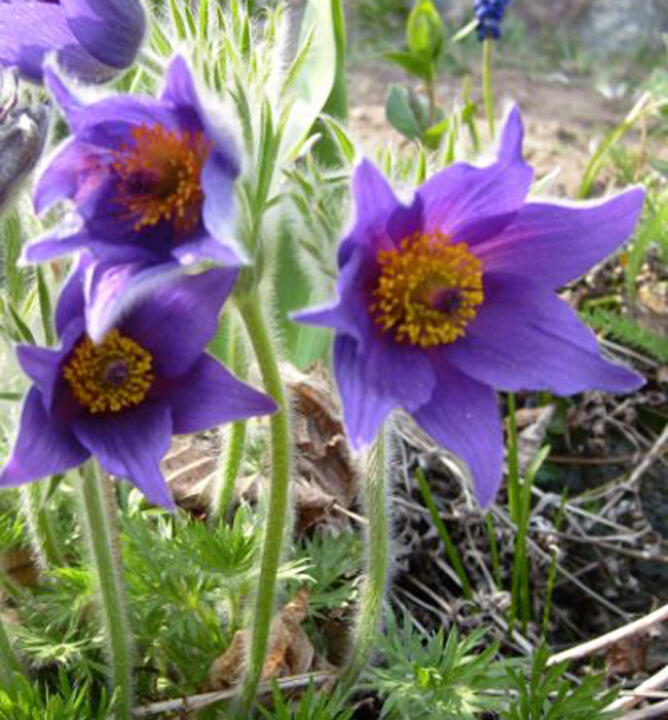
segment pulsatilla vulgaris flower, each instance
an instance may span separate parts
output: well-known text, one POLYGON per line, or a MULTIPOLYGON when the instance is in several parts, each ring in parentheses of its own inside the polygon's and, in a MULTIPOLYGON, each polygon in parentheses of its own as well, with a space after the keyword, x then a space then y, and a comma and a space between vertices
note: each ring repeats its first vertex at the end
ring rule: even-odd
POLYGON ((139 0, 0 0, 0 65, 15 66, 25 78, 38 81, 43 79, 43 63, 46 54, 55 50, 60 66, 83 80, 94 82, 107 80, 117 72, 132 65, 144 37, 146 26, 145 15, 139 0))
POLYGON ((165 87, 160 99, 123 95, 111 96, 90 104, 81 103, 48 67, 45 80, 63 109, 73 134, 60 148, 39 179, 34 193, 34 205, 40 213, 59 200, 73 200, 78 216, 73 227, 70 221, 26 247, 25 256, 28 261, 42 261, 86 246, 99 262, 111 264, 128 263, 146 267, 183 265, 206 259, 232 266, 240 265, 240 253, 233 239, 234 182, 240 171, 240 159, 230 129, 214 124, 197 94, 191 74, 183 57, 176 57, 168 67, 165 87))
POLYGON ((272 399, 236 379, 203 349, 216 332, 220 307, 235 282, 238 270, 215 269, 196 275, 184 275, 161 286, 133 307, 99 344, 94 344, 85 332, 83 314, 83 273, 80 268, 71 278, 61 296, 55 318, 62 345, 58 351, 26 345, 18 348, 19 363, 34 383, 27 394, 12 455, 0 475, 0 487, 15 486, 69 470, 94 455, 107 472, 132 481, 150 501, 168 507, 174 506, 159 465, 169 446, 171 434, 192 433, 233 420, 271 413, 277 408, 272 399))
POLYGON ((642 385, 642 377, 600 357, 595 337, 553 291, 580 275, 622 243, 631 232, 643 204, 643 191, 635 188, 601 203, 570 206, 525 200, 534 173, 521 156, 522 124, 516 108, 506 122, 497 161, 484 168, 458 163, 433 176, 417 190, 410 206, 399 203, 383 176, 366 160, 355 170, 353 188, 357 209, 356 223, 339 248, 338 302, 333 306, 301 312, 297 320, 335 329, 334 364, 348 433, 356 449, 370 442, 392 408, 402 407, 441 445, 459 455, 469 465, 482 506, 492 502, 501 480, 503 449, 502 429, 494 389, 513 391, 547 389, 562 396, 594 388, 624 393, 642 385))

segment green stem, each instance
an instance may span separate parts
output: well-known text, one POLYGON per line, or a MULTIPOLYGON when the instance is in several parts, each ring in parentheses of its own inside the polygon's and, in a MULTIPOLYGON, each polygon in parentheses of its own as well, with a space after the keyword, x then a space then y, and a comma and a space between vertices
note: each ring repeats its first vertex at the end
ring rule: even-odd
POLYGON ((11 679, 11 675, 15 672, 20 673, 24 672, 22 666, 14 652, 5 627, 4 622, 0 616, 0 681, 3 686, 7 687, 11 679))
POLYGON ((517 524, 519 521, 519 506, 520 498, 519 475, 518 441, 516 415, 516 402, 514 393, 508 393, 507 399, 508 415, 508 488, 509 510, 510 516, 512 521, 517 524))
POLYGON ((492 61, 494 40, 488 36, 483 42, 482 84, 483 100, 491 138, 493 140, 495 136, 495 127, 494 104, 492 81, 492 61))
MULTIPOLYGON (((214 513, 215 517, 226 517, 233 500, 236 482, 243 458, 247 424, 245 420, 232 423, 227 441, 225 453, 221 486, 217 501, 217 506, 214 513)), ((239 379, 243 380, 247 379, 247 360, 243 340, 240 336, 239 329, 231 316, 229 324, 229 331, 230 335, 228 351, 232 370, 239 379)))
POLYGON ((384 431, 381 429, 371 450, 367 475, 363 488, 363 500, 368 521, 368 533, 366 545, 366 572, 361 592, 359 611, 353 649, 347 665, 342 673, 340 682, 344 693, 350 692, 359 679, 359 674, 364 668, 372 651, 382 618, 383 600, 386 587, 390 559, 390 527, 388 507, 388 487, 387 483, 388 463, 388 448, 384 431))
POLYGON ((277 574, 283 548, 288 508, 291 467, 291 436, 287 400, 282 382, 276 352, 263 313, 261 300, 256 287, 236 297, 238 307, 250 338, 260 369, 265 390, 278 403, 278 410, 270 417, 271 453, 272 473, 261 556, 258 588, 256 597, 247 673, 242 688, 240 717, 248 717, 250 712, 263 671, 274 607, 277 574))
POLYGON ((115 716, 117 720, 130 720, 132 707, 132 672, 133 650, 126 603, 126 592, 122 573, 117 506, 109 478, 98 469, 93 460, 81 467, 80 493, 82 499, 84 524, 88 537, 102 605, 104 623, 110 652, 111 670, 111 690, 116 693, 115 716))
POLYGON ((51 514, 44 504, 44 487, 42 483, 34 483, 21 487, 21 493, 24 511, 34 554, 41 569, 56 566, 65 566, 64 556, 57 538, 57 534, 53 527, 51 514))

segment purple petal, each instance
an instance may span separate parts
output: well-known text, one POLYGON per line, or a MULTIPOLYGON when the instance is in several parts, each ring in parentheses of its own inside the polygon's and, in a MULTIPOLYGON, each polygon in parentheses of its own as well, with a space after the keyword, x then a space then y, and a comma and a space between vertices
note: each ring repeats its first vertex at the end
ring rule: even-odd
POLYGON ((62 67, 76 75, 81 79, 96 82, 110 78, 110 69, 91 56, 77 41, 66 20, 62 7, 49 3, 10 2, 12 3, 0 3, 0 65, 16 66, 20 74, 30 80, 41 81, 43 77, 43 65, 46 54, 51 51, 57 51, 57 58, 62 67))
POLYGON ((416 421, 434 440, 466 462, 473 478, 476 495, 482 507, 486 508, 495 499, 502 477, 503 447, 503 436, 500 416, 494 391, 489 387, 474 380, 443 362, 435 364, 436 388, 430 401, 413 414, 416 421))
POLYGON ((218 362, 206 354, 202 354, 196 362, 186 374, 171 381, 160 393, 172 409, 173 433, 189 433, 207 429, 227 422, 257 416, 271 414, 277 410, 277 405, 269 396, 256 390, 237 379, 218 362))
POLYGON ((90 250, 105 245, 97 241, 93 240, 85 229, 72 233, 66 225, 56 228, 50 233, 26 245, 22 251, 21 262, 39 263, 69 254, 85 247, 90 250))
POLYGON ((58 386, 61 379, 60 372, 60 365, 69 354, 77 341, 81 338, 84 330, 83 321, 75 319, 66 327, 62 337, 61 349, 55 350, 29 345, 18 345, 17 350, 18 360, 25 373, 33 380, 40 391, 44 406, 47 410, 51 410, 58 386))
POLYGON ((128 67, 132 64, 144 36, 146 21, 141 5, 137 0, 59 0, 65 13, 70 29, 84 48, 96 59, 110 66, 121 69, 128 67))
POLYGON ((435 379, 431 364, 422 349, 396 343, 379 335, 363 350, 351 337, 337 336, 334 347, 334 360, 336 376, 343 402, 345 423, 354 446, 358 447, 371 441, 383 419, 393 407, 401 406, 409 412, 413 412, 428 401, 434 391, 435 379))
POLYGON ((476 167, 463 163, 454 164, 433 176, 418 189, 417 194, 423 203, 424 227, 425 232, 442 232, 456 242, 463 242, 473 245, 495 236, 509 224, 523 205, 533 178, 533 169, 522 160, 521 149, 522 130, 519 113, 511 112, 503 132, 498 161, 486 167, 476 167))
POLYGON ((334 343, 334 369, 338 387, 342 402, 344 422, 347 434, 354 449, 359 450, 372 443, 380 427, 396 404, 395 399, 374 383, 376 370, 360 358, 357 352, 357 343, 351 338, 344 336, 337 336, 334 343))
POLYGON ((50 161, 37 181, 33 197, 33 203, 37 213, 42 213, 60 200, 71 199, 78 202, 97 187, 107 181, 111 159, 109 151, 81 141, 71 138, 65 141, 50 161))
POLYGON ((75 320, 82 320, 84 317, 84 278, 85 272, 91 261, 87 254, 82 254, 76 267, 70 275, 61 290, 55 313, 55 324, 58 334, 62 335, 68 325, 75 320))
POLYGON ((154 98, 123 94, 111 95, 89 105, 83 104, 52 69, 47 67, 45 71, 45 82, 65 112, 70 129, 77 135, 79 140, 103 147, 114 149, 128 140, 132 126, 159 124, 174 130, 179 128, 178 119, 170 108, 162 102, 154 98))
POLYGON ((120 329, 152 353, 160 375, 172 377, 184 374, 199 357, 204 348, 214 336, 218 327, 218 318, 223 303, 231 291, 238 276, 238 269, 214 269, 200 274, 182 276, 171 282, 162 285, 135 307, 121 323, 120 329))
POLYGON ((642 377, 623 367, 604 360, 599 354, 595 335, 579 321, 571 308, 551 291, 524 277, 489 273, 484 278, 485 299, 476 318, 468 326, 466 336, 441 350, 445 359, 465 374, 498 389, 513 391, 546 389, 558 395, 567 395, 595 389, 621 393, 637 389, 645 382, 642 377))
POLYGON ((142 492, 151 503, 173 509, 174 503, 160 468, 160 463, 169 448, 172 429, 171 416, 168 406, 163 402, 146 402, 137 407, 119 412, 80 416, 74 423, 74 432, 79 441, 97 458, 103 468, 109 473, 129 480, 142 492))
POLYGON ((122 263, 111 261, 100 261, 90 265, 86 273, 85 291, 86 301, 86 327, 88 334, 94 342, 99 342, 107 333, 115 325, 146 297, 165 284, 173 281, 184 273, 181 267, 176 261, 151 266, 141 261, 122 263))
POLYGON ((227 267, 238 267, 243 263, 244 251, 240 251, 240 255, 234 248, 237 242, 222 242, 208 235, 183 243, 172 249, 171 255, 183 266, 188 266, 199 262, 212 261, 227 267))
POLYGON ((507 116, 504 125, 497 155, 499 161, 510 164, 517 163, 523 163, 523 155, 522 150, 524 135, 524 129, 520 113, 517 106, 513 106, 507 116))
POLYGON ((356 247, 350 255, 348 260, 341 269, 337 283, 339 298, 336 302, 297 312, 292 315, 292 319, 297 322, 323 327, 331 328, 342 334, 349 335, 366 348, 367 338, 372 332, 371 326, 372 322, 369 313, 364 310, 370 303, 368 295, 365 267, 365 258, 368 258, 368 253, 364 247, 356 247))
POLYGON ((202 169, 201 180, 204 197, 202 212, 204 226, 221 247, 220 253, 237 258, 235 262, 246 259, 247 254, 244 249, 235 238, 236 222, 235 203, 235 182, 238 175, 238 167, 233 166, 230 159, 214 151, 210 156, 202 169))
MULTIPOLYGON (((355 169, 352 180, 352 189, 356 211, 355 223, 350 233, 340 245, 338 257, 340 266, 345 264, 354 248, 360 245, 368 247, 376 252, 381 249, 392 249, 395 245, 395 235, 389 232, 391 216, 403 218, 401 210, 408 214, 408 209, 400 203, 383 174, 369 161, 365 159, 355 169)), ((399 234, 403 233, 404 228, 399 228, 399 234)))
POLYGON ((10 459, 0 474, 0 487, 12 487, 43 478, 55 474, 64 472, 83 463, 91 455, 78 441, 69 429, 52 420, 46 413, 40 392, 35 386, 28 391, 23 407, 18 434, 10 459))
POLYGON ((477 247, 476 251, 488 272, 503 272, 528 276, 553 288, 558 288, 583 274, 614 251, 628 239, 642 210, 644 191, 640 188, 634 188, 602 202, 582 203, 573 206, 542 203, 528 203, 498 237, 477 247))

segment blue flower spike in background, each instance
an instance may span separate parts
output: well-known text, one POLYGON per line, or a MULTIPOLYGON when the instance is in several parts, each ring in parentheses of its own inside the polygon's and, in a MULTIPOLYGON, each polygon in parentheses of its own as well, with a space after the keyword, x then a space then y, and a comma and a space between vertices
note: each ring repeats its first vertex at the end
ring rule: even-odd
POLYGON ((219 313, 238 276, 237 270, 215 269, 196 275, 182 276, 160 288, 134 306, 100 343, 94 344, 85 333, 83 313, 83 270, 76 270, 63 293, 55 318, 62 345, 57 351, 28 345, 18 346, 19 363, 34 383, 26 398, 14 451, 0 474, 0 487, 12 487, 67 471, 94 456, 107 472, 130 481, 153 503, 172 509, 174 504, 160 469, 160 462, 169 447, 171 434, 191 433, 236 420, 275 412, 274 400, 239 381, 203 350, 216 332, 219 313))
POLYGON ((87 82, 105 81, 132 65, 143 41, 146 29, 145 13, 139 0, 3 0, 0 4, 0 65, 16 67, 24 78, 38 82, 43 80, 43 62, 48 53, 55 52, 60 66, 67 72, 87 82))
POLYGON ((477 30, 479 39, 482 41, 488 38, 499 39, 501 35, 500 27, 506 8, 510 4, 510 0, 475 0, 474 7, 475 16, 478 22, 477 30))
POLYGON ((438 173, 417 189, 411 205, 401 205, 379 171, 366 160, 355 171, 353 189, 357 210, 355 224, 339 248, 338 303, 298 314, 297 320, 335 329, 334 368, 343 406, 345 425, 354 448, 360 449, 371 443, 388 414, 398 406, 409 412, 428 434, 469 464, 480 504, 485 508, 494 500, 502 478, 503 438, 495 391, 547 390, 562 396, 593 389, 622 393, 637 389, 645 382, 639 375, 600 357, 595 337, 554 291, 592 268, 628 239, 643 207, 643 190, 634 188, 597 204, 563 205, 526 200, 534 173, 521 157, 522 125, 518 110, 513 108, 505 124, 497 161, 485 168, 458 163, 438 173))

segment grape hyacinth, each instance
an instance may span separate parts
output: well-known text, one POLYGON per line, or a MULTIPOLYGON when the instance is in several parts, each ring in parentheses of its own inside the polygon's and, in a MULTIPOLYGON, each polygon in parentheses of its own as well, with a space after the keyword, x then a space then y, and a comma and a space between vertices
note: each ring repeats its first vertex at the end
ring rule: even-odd
POLYGON ((479 38, 482 41, 489 37, 496 39, 500 39, 500 27, 506 8, 510 4, 510 0, 475 0, 474 7, 475 16, 478 21, 477 29, 479 38))

